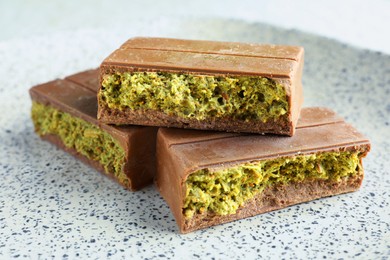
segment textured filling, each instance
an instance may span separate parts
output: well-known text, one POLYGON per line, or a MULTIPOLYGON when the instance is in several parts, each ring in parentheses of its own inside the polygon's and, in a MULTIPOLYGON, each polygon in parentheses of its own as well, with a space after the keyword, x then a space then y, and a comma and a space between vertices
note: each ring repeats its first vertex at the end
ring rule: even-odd
POLYGON ((33 101, 32 110, 32 118, 36 132, 40 135, 52 134, 58 136, 67 148, 72 148, 89 159, 100 162, 99 163, 104 167, 105 171, 115 175, 121 183, 128 184, 129 180, 123 170, 123 166, 125 161, 125 153, 123 149, 112 136, 93 125, 81 119, 60 111, 50 106, 43 105, 33 101))
POLYGON ((361 154, 357 152, 342 151, 344 152, 332 152, 298 156, 291 158, 281 158, 269 160, 253 162, 224 169, 211 170, 206 168, 197 171, 189 175, 186 181, 186 196, 184 202, 183 213, 186 218, 190 218, 195 214, 200 214, 207 211, 212 212, 218 215, 226 215, 236 213, 237 209, 242 206, 256 195, 260 193, 266 188, 272 185, 295 183, 306 181, 321 180, 325 180, 337 182, 344 178, 361 174, 362 167, 360 161, 361 154))
POLYGON ((153 110, 184 118, 202 120, 212 117, 228 117, 247 121, 254 120, 259 120, 263 122, 280 120, 284 114, 287 119, 288 103, 285 88, 271 79, 251 76, 233 76, 229 77, 185 74, 179 74, 159 72, 135 72, 131 73, 118 73, 104 76, 101 89, 98 96, 101 103, 106 104, 109 108, 122 110, 126 109, 139 110, 153 110))

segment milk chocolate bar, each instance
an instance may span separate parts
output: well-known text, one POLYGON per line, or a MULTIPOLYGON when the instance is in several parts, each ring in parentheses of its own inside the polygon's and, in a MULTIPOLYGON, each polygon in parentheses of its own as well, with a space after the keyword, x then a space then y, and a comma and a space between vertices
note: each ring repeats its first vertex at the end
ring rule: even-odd
POLYGON ((301 80, 304 52, 302 47, 190 40, 159 38, 135 38, 129 40, 105 59, 100 66, 100 88, 98 96, 98 117, 101 122, 113 124, 129 124, 226 131, 231 132, 266 133, 293 135, 303 99, 301 80))
POLYGON ((99 123, 96 118, 97 112, 97 100, 96 96, 98 83, 97 70, 93 70, 73 75, 63 80, 57 80, 36 86, 30 89, 30 93, 32 100, 32 118, 36 132, 41 138, 58 146, 94 168, 112 178, 128 189, 136 191, 151 183, 155 174, 155 144, 157 129, 153 127, 133 126, 121 127, 111 126, 99 123))
POLYGON ((361 186, 363 175, 362 159, 370 149, 370 143, 363 135, 330 110, 323 108, 303 108, 294 137, 249 135, 177 129, 160 128, 157 139, 157 167, 156 184, 161 194, 168 204, 179 226, 181 232, 185 233, 215 225, 232 221, 283 208, 295 204, 333 195, 355 191, 361 186))

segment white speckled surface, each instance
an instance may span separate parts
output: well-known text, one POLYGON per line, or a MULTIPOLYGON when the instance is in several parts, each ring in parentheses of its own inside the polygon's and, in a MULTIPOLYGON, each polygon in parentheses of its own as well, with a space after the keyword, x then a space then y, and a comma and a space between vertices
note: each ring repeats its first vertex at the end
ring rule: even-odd
POLYGON ((0 172, 0 258, 18 257, 25 258, 104 258, 108 256, 145 259, 170 258, 191 259, 266 258, 336 258, 385 259, 390 258, 390 166, 388 157, 390 152, 390 57, 382 54, 352 48, 346 45, 323 38, 255 23, 250 24, 236 20, 178 20, 161 18, 150 22, 145 20, 125 28, 116 27, 111 30, 86 30, 48 35, 0 43, 0 172), (180 235, 170 211, 155 189, 151 186, 138 193, 127 192, 112 181, 48 143, 41 141, 34 133, 29 116, 30 102, 28 90, 31 86, 86 69, 96 67, 106 55, 126 39, 137 35, 151 36, 155 35, 188 38, 293 44, 303 45, 306 51, 304 76, 305 106, 327 106, 335 110, 372 140, 372 151, 365 160, 366 177, 360 191, 353 193, 309 202, 278 211, 184 235, 180 235))

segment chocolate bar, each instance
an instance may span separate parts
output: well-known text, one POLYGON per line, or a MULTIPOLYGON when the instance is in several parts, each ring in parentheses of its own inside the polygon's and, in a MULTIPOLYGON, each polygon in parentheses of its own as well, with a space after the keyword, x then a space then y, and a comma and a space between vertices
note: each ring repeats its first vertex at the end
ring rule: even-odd
POLYGON ((93 70, 73 75, 63 80, 56 80, 30 88, 30 93, 32 100, 32 118, 36 132, 43 139, 56 145, 115 180, 126 188, 135 191, 151 183, 155 174, 155 145, 157 128, 153 127, 133 126, 121 127, 105 125, 98 122, 96 118, 97 112, 97 100, 96 96, 98 83, 97 70, 93 70))
POLYGON ((161 194, 170 207, 182 233, 186 233, 211 226, 232 221, 283 208, 291 205, 316 199, 357 190, 362 185, 363 175, 362 159, 370 151, 370 143, 365 137, 333 112, 325 108, 303 108, 294 137, 250 135, 177 129, 160 128, 157 139, 157 173, 155 182, 161 194))
POLYGON ((172 127, 233 132, 266 133, 293 135, 303 99, 301 79, 304 52, 302 47, 190 40, 159 38, 135 38, 129 40, 105 59, 100 66, 100 89, 98 95, 98 117, 101 122, 112 124, 129 124, 172 127))

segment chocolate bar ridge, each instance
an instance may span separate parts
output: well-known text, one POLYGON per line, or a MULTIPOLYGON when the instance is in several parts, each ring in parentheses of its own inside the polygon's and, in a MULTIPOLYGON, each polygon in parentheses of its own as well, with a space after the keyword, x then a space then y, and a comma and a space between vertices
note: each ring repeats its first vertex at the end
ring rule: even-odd
POLYGON ((347 151, 357 152, 361 153, 360 162, 370 149, 370 142, 355 129, 332 111, 325 108, 303 108, 294 137, 261 136, 210 132, 210 133, 193 130, 168 129, 160 128, 157 139, 157 173, 155 182, 161 194, 170 207, 182 233, 187 233, 199 229, 283 208, 287 206, 320 198, 357 190, 361 185, 364 173, 362 168, 354 175, 337 182, 320 179, 269 186, 239 207, 235 214, 219 215, 209 211, 196 214, 192 218, 188 219, 184 216, 183 207, 186 194, 186 180, 192 174, 203 169, 227 169, 244 164, 281 158, 295 158, 299 156, 324 154, 333 152, 340 153, 347 151))
MULTIPOLYGON (((168 113, 161 110, 148 108, 133 109, 129 107, 110 107, 102 94, 103 86, 99 92, 99 99, 98 117, 101 122, 117 124, 131 124, 148 125, 234 132, 263 133, 272 133, 286 135, 293 135, 303 100, 301 79, 303 66, 304 51, 302 47, 221 42, 201 41, 160 38, 134 38, 129 40, 104 60, 100 67, 100 83, 102 87, 106 75, 116 75, 126 73, 165 73, 177 75, 192 75, 196 77, 230 77, 234 80, 238 77, 256 77, 263 78, 275 84, 285 91, 286 113, 274 118, 264 119, 245 119, 236 118, 223 112, 218 116, 187 117, 179 112, 168 113)), ((220 104, 229 103, 232 96, 221 93, 220 104)))
POLYGON ((96 95, 98 83, 97 70, 88 71, 69 76, 63 80, 57 80, 36 86, 30 89, 30 94, 33 102, 56 110, 82 120, 96 127, 111 136, 124 151, 124 162, 122 168, 123 173, 128 177, 125 183, 114 176, 113 172, 108 172, 100 162, 90 159, 76 150, 74 147, 67 147, 59 136, 55 134, 44 134, 39 137, 50 142, 63 149, 77 158, 113 179, 126 188, 134 191, 142 188, 152 183, 155 172, 155 143, 157 128, 152 127, 132 126, 117 127, 99 123, 96 118, 97 110, 97 102, 96 95))
POLYGON ((71 75, 64 78, 65 80, 70 81, 79 85, 84 88, 91 90, 96 95, 100 87, 99 82, 99 76, 100 72, 99 69, 89 69, 91 70, 84 71, 74 74, 71 75))

